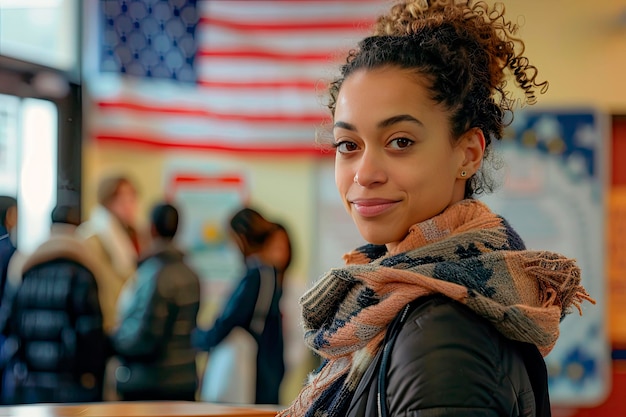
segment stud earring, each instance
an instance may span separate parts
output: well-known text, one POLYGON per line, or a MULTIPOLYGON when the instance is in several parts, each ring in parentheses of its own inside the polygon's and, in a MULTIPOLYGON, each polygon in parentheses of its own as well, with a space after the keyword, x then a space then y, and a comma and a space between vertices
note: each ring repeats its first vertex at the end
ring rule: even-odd
POLYGON ((358 174, 354 176, 353 182, 356 184, 358 184, 358 174))
POLYGON ((461 171, 460 175, 462 178, 466 177, 467 173, 464 169, 463 171, 461 171))

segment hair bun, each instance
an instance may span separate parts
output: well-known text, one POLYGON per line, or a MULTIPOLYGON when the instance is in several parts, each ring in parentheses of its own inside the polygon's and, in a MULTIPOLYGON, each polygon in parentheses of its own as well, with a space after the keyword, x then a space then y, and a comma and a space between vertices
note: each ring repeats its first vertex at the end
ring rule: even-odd
MULTIPOLYGON (((484 1, 475 2, 471 0, 402 0, 392 6, 388 12, 378 18, 373 31, 375 36, 408 36, 430 30, 434 39, 443 27, 453 26, 458 36, 476 44, 487 55, 488 67, 480 71, 488 74, 490 87, 494 93, 500 95, 503 109, 511 109, 517 100, 525 104, 534 104, 537 100, 537 92, 544 94, 548 87, 547 81, 537 82, 537 70, 524 55, 524 43, 514 35, 518 32, 518 26, 504 18, 505 6, 501 3, 496 3, 491 7, 484 1), (524 99, 513 100, 514 92, 506 89, 506 80, 509 76, 515 80, 515 84, 523 91, 524 99)), ((467 55, 468 61, 479 55, 467 55)), ((468 66, 473 66, 477 62, 468 62, 468 66)))

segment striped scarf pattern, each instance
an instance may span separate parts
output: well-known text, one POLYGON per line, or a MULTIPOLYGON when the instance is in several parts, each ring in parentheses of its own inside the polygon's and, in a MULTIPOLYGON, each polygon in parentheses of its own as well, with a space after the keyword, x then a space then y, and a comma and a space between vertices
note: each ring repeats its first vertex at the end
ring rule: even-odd
POLYGON ((487 206, 476 200, 467 199, 451 206, 438 216, 413 226, 404 240, 389 254, 384 246, 366 245, 344 256, 347 266, 329 271, 301 299, 306 344, 324 359, 323 367, 309 377, 309 381, 289 408, 278 414, 284 417, 338 417, 344 415, 361 378, 381 347, 387 327, 405 305, 419 297, 434 294, 442 294, 465 305, 489 321, 507 338, 535 344, 544 356, 550 352, 558 338, 560 321, 575 308, 582 314, 581 303, 586 300, 594 303, 580 283, 580 270, 574 260, 552 252, 526 250, 519 236, 503 218, 491 212, 487 206))

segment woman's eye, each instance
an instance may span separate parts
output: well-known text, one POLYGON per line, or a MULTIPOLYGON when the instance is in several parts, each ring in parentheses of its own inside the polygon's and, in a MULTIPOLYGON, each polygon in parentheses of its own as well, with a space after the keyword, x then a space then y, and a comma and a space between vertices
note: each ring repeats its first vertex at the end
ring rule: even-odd
POLYGON ((342 142, 335 143, 334 146, 339 153, 347 153, 352 152, 358 149, 357 145, 353 142, 347 141, 340 141, 342 142))
POLYGON ((389 146, 392 148, 398 149, 402 149, 406 148, 410 146, 414 143, 414 141, 406 138, 396 138, 398 139, 394 139, 391 141, 389 146))

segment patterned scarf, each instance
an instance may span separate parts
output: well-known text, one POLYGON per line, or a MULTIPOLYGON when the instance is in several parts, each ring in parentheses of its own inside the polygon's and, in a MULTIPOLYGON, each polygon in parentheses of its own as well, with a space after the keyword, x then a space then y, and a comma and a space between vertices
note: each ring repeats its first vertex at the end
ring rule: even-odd
POLYGON ((347 266, 329 271, 301 299, 306 344, 324 359, 324 364, 310 379, 297 398, 280 416, 338 417, 345 414, 360 380, 381 346, 387 327, 405 305, 418 297, 438 293, 464 304, 479 315, 487 319, 507 338, 535 344, 544 356, 552 349, 559 335, 559 323, 575 306, 582 315, 580 305, 585 300, 595 303, 580 284, 580 270, 573 260, 551 252, 526 250, 521 239, 503 218, 494 214, 482 203, 476 200, 464 200, 445 210, 442 214, 411 227, 407 236, 392 253, 387 253, 385 246, 366 245, 344 256, 347 266))

